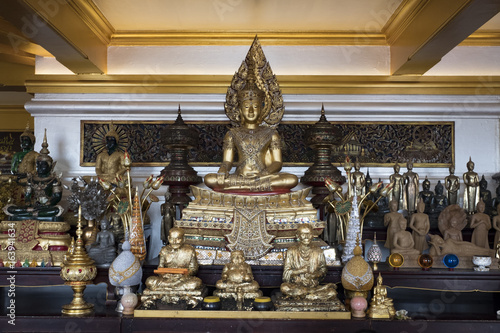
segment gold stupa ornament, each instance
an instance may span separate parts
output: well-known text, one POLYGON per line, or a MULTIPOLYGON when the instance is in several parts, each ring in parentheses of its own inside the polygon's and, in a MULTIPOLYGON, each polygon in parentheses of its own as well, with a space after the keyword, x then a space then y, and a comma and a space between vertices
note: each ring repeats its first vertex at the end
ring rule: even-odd
POLYGON ((61 278, 65 281, 65 284, 72 287, 74 294, 72 302, 62 307, 62 313, 66 315, 79 316, 91 314, 93 311, 93 304, 87 303, 83 297, 83 293, 87 285, 92 283, 97 274, 97 270, 93 260, 88 255, 85 250, 82 234, 81 208, 80 206, 76 235, 77 233, 77 238, 73 252, 69 254, 67 258, 63 263, 60 274, 61 278))
POLYGON ((354 257, 347 262, 342 271, 341 277, 341 281, 346 293, 346 298, 350 299, 355 296, 362 296, 366 298, 374 283, 374 278, 372 269, 362 256, 362 250, 359 244, 359 235, 355 243, 357 243, 353 251, 354 257))

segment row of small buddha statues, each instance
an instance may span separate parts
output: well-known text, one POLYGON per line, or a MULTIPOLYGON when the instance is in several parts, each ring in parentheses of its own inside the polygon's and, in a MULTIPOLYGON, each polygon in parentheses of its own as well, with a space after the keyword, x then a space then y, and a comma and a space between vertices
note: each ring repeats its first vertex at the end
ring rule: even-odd
MULTIPOLYGON (((327 272, 326 262, 322 249, 312 243, 314 236, 314 231, 309 224, 303 224, 297 230, 297 243, 286 251, 283 269, 283 281, 280 287, 281 294, 275 301, 274 305, 278 311, 344 311, 347 309, 338 298, 336 285, 332 283, 321 284, 327 272)), ((162 304, 176 304, 183 301, 187 304, 194 307, 207 296, 206 288, 200 278, 196 276, 198 269, 197 257, 195 249, 184 242, 184 231, 180 228, 173 228, 169 231, 168 244, 162 248, 159 254, 159 262, 157 275, 148 277, 145 282, 146 287, 141 297, 143 309, 161 309, 162 304)), ((237 309, 242 310, 246 300, 259 299, 262 295, 259 285, 254 278, 251 267, 245 260, 243 251, 231 251, 230 262, 225 265, 221 273, 221 279, 216 282, 213 295, 227 301, 235 300, 237 309)), ((382 284, 382 280, 379 276, 377 285, 374 289, 371 305, 368 314, 375 318, 392 318, 395 312, 392 301, 387 295, 387 290, 382 284)))
MULTIPOLYGON (((394 173, 389 176, 389 182, 393 184, 393 188, 390 194, 386 200, 380 200, 379 205, 383 211, 388 208, 389 201, 395 200, 397 205, 396 210, 405 210, 410 214, 416 212, 418 203, 421 198, 425 205, 423 212, 427 214, 438 214, 444 210, 448 205, 460 204, 459 198, 461 185, 460 178, 454 174, 455 170, 454 165, 449 168, 450 174, 444 178, 444 186, 439 179, 433 191, 431 189, 431 183, 426 176, 422 184, 422 190, 420 190, 420 179, 418 174, 413 171, 413 162, 407 162, 407 172, 401 174, 399 162, 394 165, 394 173)), ((487 190, 488 184, 483 175, 480 181, 478 174, 474 170, 474 162, 471 159, 467 164, 467 171, 463 175, 463 183, 465 186, 463 194, 463 208, 468 214, 472 214, 477 211, 477 204, 481 198, 485 204, 485 211, 489 214, 496 214, 494 211, 500 203, 500 186, 497 187, 497 198, 492 198, 491 191, 487 190)), ((369 193, 369 190, 373 183, 368 171, 366 177, 360 170, 361 164, 356 160, 355 167, 355 171, 351 173, 350 179, 353 190, 355 190, 358 197, 362 197, 365 193, 369 193)), ((375 199, 376 194, 369 194, 369 199, 375 199)))

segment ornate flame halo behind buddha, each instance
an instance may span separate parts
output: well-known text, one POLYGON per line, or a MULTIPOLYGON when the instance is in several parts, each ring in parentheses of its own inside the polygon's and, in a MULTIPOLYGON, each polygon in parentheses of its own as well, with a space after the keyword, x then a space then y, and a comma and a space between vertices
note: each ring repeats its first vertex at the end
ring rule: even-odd
POLYGON ((282 166, 281 145, 281 139, 275 128, 281 120, 284 112, 283 99, 278 83, 267 61, 257 38, 256 37, 245 59, 234 76, 226 96, 225 111, 232 124, 224 139, 223 154, 223 162, 216 174, 208 174, 205 178, 205 184, 216 191, 257 192, 286 192, 297 185, 298 179, 295 175, 279 172, 282 166), (237 153, 239 159, 236 164, 236 169, 234 173, 230 174, 237 153))

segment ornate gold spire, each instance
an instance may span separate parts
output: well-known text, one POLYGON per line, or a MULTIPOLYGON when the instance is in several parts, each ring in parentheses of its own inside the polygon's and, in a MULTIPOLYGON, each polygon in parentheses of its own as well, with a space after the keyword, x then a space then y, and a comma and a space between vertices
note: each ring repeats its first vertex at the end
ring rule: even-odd
POLYGON ((41 148, 40 153, 37 157, 37 161, 45 161, 52 165, 53 161, 53 160, 49 155, 50 151, 48 149, 47 136, 47 132, 45 128, 44 134, 44 138, 42 144, 42 150, 41 148))
POLYGON ((278 82, 267 61, 257 36, 256 36, 247 54, 245 59, 238 70, 234 75, 230 86, 227 90, 225 108, 226 114, 234 126, 240 126, 240 111, 238 101, 238 96, 243 100, 252 96, 262 97, 264 102, 262 116, 261 120, 263 125, 274 127, 278 125, 283 116, 284 108, 282 94, 278 82))

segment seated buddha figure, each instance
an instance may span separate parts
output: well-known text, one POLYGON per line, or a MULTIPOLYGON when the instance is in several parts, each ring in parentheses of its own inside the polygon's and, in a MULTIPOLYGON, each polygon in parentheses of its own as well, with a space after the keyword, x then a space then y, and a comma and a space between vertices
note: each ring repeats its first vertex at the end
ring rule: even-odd
POLYGON ((36 174, 27 174, 27 180, 25 196, 25 205, 21 206, 11 204, 4 207, 4 212, 9 216, 9 220, 22 220, 29 219, 52 220, 57 220, 62 214, 64 210, 61 206, 57 205, 62 197, 62 187, 60 179, 53 171, 55 164, 49 154, 46 131, 42 145, 42 149, 36 159, 36 174))
POLYGON ((297 185, 298 179, 295 175, 286 173, 279 173, 282 167, 282 159, 281 140, 277 130, 264 121, 269 115, 269 108, 266 104, 270 103, 265 93, 258 88, 255 81, 251 77, 246 80, 245 86, 237 93, 237 106, 232 109, 232 113, 228 112, 228 108, 226 104, 226 113, 233 122, 233 126, 224 137, 223 152, 223 161, 217 173, 207 174, 204 181, 207 186, 217 191, 244 192, 286 192, 297 185), (238 158, 235 172, 230 174, 236 154, 238 158))
POLYGON ((225 298, 230 297, 237 299, 239 293, 242 293, 244 298, 248 298, 253 299, 262 296, 262 293, 259 289, 259 284, 254 279, 250 265, 245 262, 244 253, 240 250, 236 250, 231 253, 230 262, 224 266, 221 280, 217 281, 216 286, 217 289, 213 295, 225 298))
POLYGON ((312 240, 314 236, 312 227, 308 224, 302 224, 297 229, 298 244, 288 248, 284 262, 283 281, 280 287, 282 294, 287 298, 307 300, 320 300, 325 301, 337 299, 336 285, 331 283, 320 285, 320 281, 323 279, 327 272, 325 257, 322 249, 318 246, 311 244, 312 240))
MULTIPOLYGON (((195 276, 198 270, 198 264, 195 249, 190 245, 184 243, 184 230, 177 228, 171 228, 169 232, 168 240, 169 244, 163 247, 160 251, 158 268, 187 269, 187 273, 181 272, 176 272, 160 273, 156 276, 152 276, 148 277, 145 283, 147 288, 144 292, 145 299, 153 295, 156 299, 160 298, 168 303, 170 302, 175 303, 185 295, 187 299, 191 296, 190 292, 195 291, 201 291, 203 287, 201 279, 195 276)), ((197 304, 196 300, 193 301, 197 304)))
POLYGON ((101 231, 97 233, 95 242, 87 247, 87 251, 89 256, 94 260, 97 265, 104 267, 109 266, 113 261, 116 257, 116 253, 115 240, 114 234, 109 230, 109 224, 108 220, 105 216, 101 221, 101 231))
POLYGON ((11 172, 21 178, 25 178, 27 174, 32 174, 36 172, 36 160, 38 153, 34 151, 34 146, 36 139, 32 132, 30 130, 28 125, 25 130, 20 136, 21 146, 22 151, 14 154, 12 159, 11 166, 11 172))
POLYGON ((95 171, 98 177, 103 180, 112 184, 116 184, 117 178, 124 174, 126 171, 124 164, 124 153, 119 150, 119 143, 120 137, 114 128, 114 124, 111 124, 110 129, 105 135, 105 148, 97 155, 96 162, 95 171))
POLYGON ((382 285, 382 278, 380 272, 377 281, 377 285, 378 286, 374 287, 372 300, 371 301, 369 310, 367 311, 369 318, 391 318, 395 316, 395 311, 392 299, 387 297, 387 288, 382 285))

